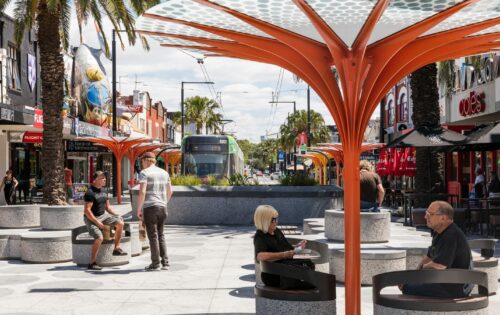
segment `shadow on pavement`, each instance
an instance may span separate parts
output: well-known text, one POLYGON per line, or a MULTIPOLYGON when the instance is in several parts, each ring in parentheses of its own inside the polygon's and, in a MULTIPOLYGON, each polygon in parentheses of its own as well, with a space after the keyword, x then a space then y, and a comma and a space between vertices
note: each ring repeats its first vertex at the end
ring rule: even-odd
POLYGON ((241 266, 242 269, 249 270, 255 270, 255 264, 249 264, 241 266))
POLYGON ((254 288, 253 286, 251 287, 244 287, 235 289, 229 292, 229 295, 236 297, 243 298, 255 298, 254 292, 254 288))
POLYGON ((255 276, 255 274, 247 274, 249 275, 244 275, 240 277, 238 278, 243 281, 254 282, 256 281, 255 276))

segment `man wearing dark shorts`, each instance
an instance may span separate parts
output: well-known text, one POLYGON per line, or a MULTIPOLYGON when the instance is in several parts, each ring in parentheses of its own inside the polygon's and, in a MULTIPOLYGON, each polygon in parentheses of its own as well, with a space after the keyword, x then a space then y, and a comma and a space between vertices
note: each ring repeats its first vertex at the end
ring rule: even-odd
POLYGON ((92 184, 84 196, 84 221, 87 227, 89 233, 95 240, 92 247, 91 260, 88 266, 88 269, 95 270, 100 270, 103 268, 96 263, 97 254, 103 240, 103 235, 102 231, 105 225, 116 228, 114 243, 115 247, 112 254, 115 256, 124 256, 128 254, 120 248, 120 242, 124 225, 123 219, 112 210, 106 193, 102 189, 106 184, 106 177, 105 173, 101 171, 97 171, 94 175, 92 184))
MULTIPOLYGON (((459 269, 472 269, 472 258, 471 251, 465 236, 461 229, 453 222, 453 208, 449 203, 442 201, 434 201, 427 210, 425 217, 427 222, 427 226, 433 230, 432 234, 433 238, 427 254, 422 260, 419 265, 419 269, 434 269, 441 270, 450 268, 459 269)), ((445 284, 438 283, 434 284, 408 284, 401 287, 403 294, 434 297, 439 298, 458 298, 468 296, 472 290, 473 286, 469 284, 445 284)))
POLYGON ((166 270, 169 266, 166 245, 164 235, 164 226, 167 216, 167 203, 170 199, 172 195, 172 189, 169 174, 164 170, 155 165, 156 161, 155 155, 151 152, 147 152, 141 158, 142 166, 142 170, 139 175, 139 179, 140 187, 137 207, 138 217, 144 221, 150 244, 151 258, 151 264, 144 269, 147 271, 157 271, 161 269, 166 270))

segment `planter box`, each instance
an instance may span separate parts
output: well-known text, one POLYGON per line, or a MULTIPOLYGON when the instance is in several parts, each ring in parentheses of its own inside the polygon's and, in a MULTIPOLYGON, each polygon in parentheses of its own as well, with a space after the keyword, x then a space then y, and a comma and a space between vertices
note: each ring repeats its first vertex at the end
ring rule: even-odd
MULTIPOLYGON (((323 217, 325 209, 339 208, 343 206, 343 190, 336 186, 226 186, 222 187, 212 186, 173 186, 174 195, 168 205, 167 224, 192 225, 252 225, 254 213, 257 206, 265 204, 275 207, 280 215, 278 224, 286 224, 301 225, 304 218, 323 217)), ((136 217, 136 203, 138 192, 138 186, 131 190, 133 217, 136 217)))

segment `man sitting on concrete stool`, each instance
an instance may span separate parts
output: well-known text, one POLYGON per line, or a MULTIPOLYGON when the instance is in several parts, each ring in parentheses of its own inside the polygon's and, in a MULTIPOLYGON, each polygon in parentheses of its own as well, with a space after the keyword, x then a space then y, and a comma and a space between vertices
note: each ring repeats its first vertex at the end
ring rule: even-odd
POLYGON ((94 270, 100 270, 103 268, 96 263, 97 254, 103 240, 103 235, 102 231, 105 225, 110 226, 110 230, 114 226, 116 226, 116 230, 114 243, 115 247, 112 254, 115 256, 124 256, 128 254, 120 248, 120 242, 124 225, 123 219, 112 210, 106 192, 102 191, 102 187, 106 186, 106 177, 105 173, 101 171, 97 171, 94 175, 92 184, 84 196, 84 221, 90 234, 95 240, 92 248, 91 259, 87 269, 94 270))
MULTIPOLYGON (((419 265, 419 269, 433 269, 442 270, 450 268, 459 269, 472 269, 472 258, 471 251, 465 236, 461 229, 453 222, 454 212, 452 206, 448 203, 444 201, 436 201, 431 203, 426 212, 425 217, 428 227, 432 229, 432 243, 428 250, 427 254, 422 260, 419 265)), ((468 296, 473 289, 473 285, 467 284, 438 284, 408 284, 399 287, 404 294, 445 298, 458 298, 468 296)))

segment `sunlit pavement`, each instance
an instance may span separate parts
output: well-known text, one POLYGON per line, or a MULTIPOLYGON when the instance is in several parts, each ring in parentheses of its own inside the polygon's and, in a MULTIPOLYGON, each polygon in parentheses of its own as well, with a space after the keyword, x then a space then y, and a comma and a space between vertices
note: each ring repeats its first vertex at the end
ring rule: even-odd
MULTIPOLYGON (((140 256, 133 258, 128 265, 104 269, 99 272, 90 272, 71 263, 37 265, 33 264, 24 264, 18 260, 0 261, 0 314, 7 314, 228 314, 252 314, 256 311, 253 290, 254 282, 253 247, 252 236, 254 232, 254 227, 202 226, 166 226, 168 251, 171 267, 169 271, 148 272, 142 271, 150 261, 149 252, 145 252, 140 256)), ((362 304, 363 314, 372 314, 371 287, 362 287, 362 304)), ((337 314, 344 314, 344 291, 342 285, 337 285, 337 314)), ((500 298, 494 295, 490 300, 490 314, 495 314, 495 310, 500 309, 500 298)), ((129 209, 130 205, 116 206, 118 211, 124 213, 129 209)))

